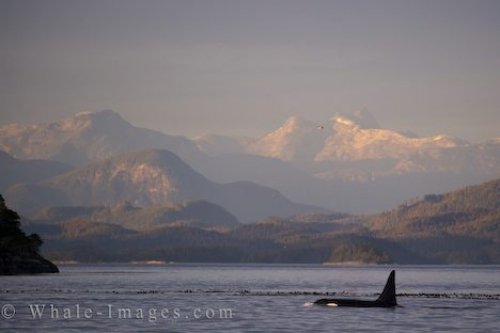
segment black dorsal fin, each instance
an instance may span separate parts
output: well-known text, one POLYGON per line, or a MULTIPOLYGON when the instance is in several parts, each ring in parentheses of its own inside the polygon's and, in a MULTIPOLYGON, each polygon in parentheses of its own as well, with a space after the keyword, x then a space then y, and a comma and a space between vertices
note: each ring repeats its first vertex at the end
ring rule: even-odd
POLYGON ((388 278, 385 286, 380 296, 378 297, 377 302, 381 303, 386 306, 396 306, 397 304, 396 298, 395 283, 395 272, 396 271, 392 270, 388 278))

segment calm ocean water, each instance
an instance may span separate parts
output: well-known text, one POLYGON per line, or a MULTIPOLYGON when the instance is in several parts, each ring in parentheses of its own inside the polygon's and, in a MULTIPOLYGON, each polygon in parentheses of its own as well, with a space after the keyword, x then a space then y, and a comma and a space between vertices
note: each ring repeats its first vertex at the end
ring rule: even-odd
POLYGON ((334 267, 315 265, 218 265, 177 264, 156 266, 117 264, 113 265, 76 265, 60 266, 62 273, 55 275, 0 277, 0 330, 10 332, 131 332, 136 331, 173 332, 381 332, 500 332, 500 266, 395 266, 334 267), (327 308, 316 306, 308 306, 308 302, 330 295, 372 299, 382 290, 391 269, 396 269, 396 279, 399 307, 392 309, 327 308))

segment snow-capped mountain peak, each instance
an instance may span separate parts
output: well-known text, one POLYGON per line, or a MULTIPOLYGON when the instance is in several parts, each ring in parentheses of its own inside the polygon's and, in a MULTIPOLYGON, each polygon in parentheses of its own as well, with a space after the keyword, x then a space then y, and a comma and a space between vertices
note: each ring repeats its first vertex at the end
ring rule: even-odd
POLYGON ((373 129, 378 129, 381 127, 377 121, 373 116, 373 115, 364 109, 360 110, 351 114, 342 113, 338 113, 333 117, 331 119, 333 126, 342 126, 354 128, 373 129))
POLYGON ((347 117, 340 115, 336 115, 331 119, 334 127, 337 125, 339 125, 352 128, 356 128, 360 127, 357 123, 347 117))
POLYGON ((286 161, 295 160, 310 159, 323 144, 327 136, 322 125, 307 121, 298 116, 292 116, 279 128, 259 138, 247 146, 247 152, 258 155, 281 159, 286 161))
POLYGON ((468 145, 465 141, 443 134, 434 136, 424 137, 418 137, 406 135, 400 132, 387 129, 373 128, 364 128, 353 122, 336 116, 333 126, 333 131, 330 137, 327 139, 323 148, 315 157, 315 161, 349 161, 372 160, 380 160, 386 158, 396 159, 407 158, 415 154, 431 154, 438 149, 451 148, 468 145))

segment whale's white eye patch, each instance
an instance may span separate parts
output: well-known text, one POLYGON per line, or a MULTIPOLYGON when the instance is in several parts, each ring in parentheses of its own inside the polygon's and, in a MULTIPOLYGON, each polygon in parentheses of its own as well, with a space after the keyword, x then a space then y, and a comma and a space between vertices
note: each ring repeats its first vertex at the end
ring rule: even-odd
POLYGON ((336 303, 327 303, 326 306, 331 307, 338 307, 338 304, 336 303))

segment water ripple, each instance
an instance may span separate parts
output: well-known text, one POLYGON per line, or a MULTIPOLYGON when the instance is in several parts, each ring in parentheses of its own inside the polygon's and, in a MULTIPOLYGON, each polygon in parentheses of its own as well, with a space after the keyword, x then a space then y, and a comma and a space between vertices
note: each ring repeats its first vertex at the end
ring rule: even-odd
MULTIPOLYGON (((252 290, 210 289, 193 289, 171 290, 146 289, 134 290, 110 290, 88 289, 84 290, 66 289, 37 289, 20 289, 12 290, 8 289, 0 290, 0 294, 90 294, 95 294, 138 295, 152 295, 157 294, 161 295, 172 294, 218 294, 236 296, 275 296, 279 297, 288 296, 323 296, 346 297, 378 297, 379 293, 358 293, 346 291, 335 292, 313 291, 296 290, 292 291, 275 290, 269 291, 252 290)), ((396 296, 400 298, 416 298, 439 299, 459 299, 482 300, 500 300, 500 293, 437 293, 421 292, 419 293, 398 293, 396 296)))

